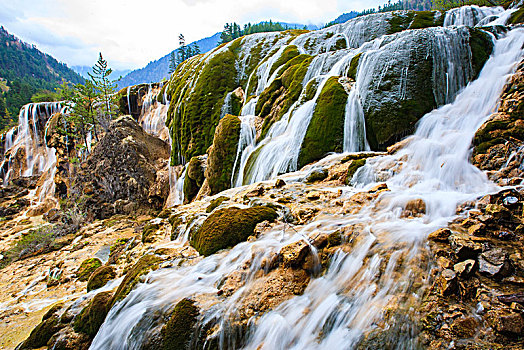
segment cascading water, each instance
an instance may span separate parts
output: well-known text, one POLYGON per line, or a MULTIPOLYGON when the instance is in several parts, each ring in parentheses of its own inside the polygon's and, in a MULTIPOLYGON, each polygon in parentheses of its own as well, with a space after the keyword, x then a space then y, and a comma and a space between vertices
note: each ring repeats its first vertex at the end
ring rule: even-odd
MULTIPOLYGON (((405 31, 392 35, 384 36, 364 44, 356 50, 349 50, 334 54, 330 53, 317 57, 319 64, 313 61, 308 70, 307 76, 320 81, 315 97, 301 105, 294 104, 281 119, 272 126, 267 135, 257 146, 244 148, 241 158, 246 160, 234 182, 239 185, 238 179, 242 177, 243 185, 269 179, 282 173, 297 170, 297 161, 302 143, 314 111, 317 100, 328 77, 344 75, 351 60, 357 54, 361 54, 356 81, 349 93, 344 126, 344 151, 351 152, 369 150, 366 138, 364 116, 366 110, 373 109, 382 97, 377 94, 373 96, 370 92, 377 92, 385 76, 394 73, 401 77, 398 91, 392 91, 388 98, 396 97, 398 101, 408 99, 407 75, 413 64, 412 53, 413 47, 419 45, 421 56, 431 57, 433 70, 432 84, 434 97, 437 105, 448 103, 454 98, 459 90, 466 85, 473 75, 470 62, 471 58, 468 44, 469 32, 467 28, 443 28, 439 27, 415 31, 405 31), (326 74, 313 75, 324 71, 327 66, 329 70, 326 74)), ((246 105, 245 112, 253 112, 252 107, 246 105)), ((291 43, 296 44, 302 41, 300 36, 291 43)))
POLYGON ((482 20, 487 17, 499 15, 504 12, 504 8, 500 7, 480 7, 476 5, 469 5, 452 9, 446 12, 444 20, 444 27, 455 25, 456 26, 470 26, 472 27, 476 25, 482 20))
MULTIPOLYGON (((230 348, 235 340, 228 337, 228 321, 235 318, 241 306, 242 298, 255 284, 262 259, 278 251, 285 245, 304 238, 313 233, 332 233, 345 227, 351 231, 352 252, 337 251, 324 275, 312 279, 304 293, 287 300, 258 319, 254 316, 249 325, 248 338, 243 346, 247 349, 301 349, 354 348, 368 331, 376 329, 387 305, 419 302, 420 290, 412 280, 423 277, 427 267, 421 266, 419 253, 428 233, 447 224, 454 217, 457 204, 478 197, 496 188, 483 173, 468 163, 471 140, 476 130, 496 107, 498 98, 508 76, 523 57, 524 29, 513 30, 495 43, 494 52, 477 79, 466 87, 453 102, 426 115, 420 122, 416 133, 396 155, 372 158, 354 177, 355 184, 369 188, 385 178, 390 190, 381 194, 355 214, 346 213, 321 215, 297 232, 282 230, 283 226, 277 226, 255 240, 239 244, 230 249, 190 263, 176 261, 168 267, 148 274, 147 283, 142 283, 123 300, 113 307, 91 345, 91 349, 140 349, 150 332, 158 331, 157 315, 168 310, 183 297, 196 297, 203 312, 200 324, 218 321, 219 348, 230 348), (217 297, 217 286, 226 274, 248 267, 244 286, 227 299, 217 297), (409 219, 401 217, 402 208, 412 199, 422 199, 426 204, 426 215, 409 219)), ((402 331, 388 345, 397 348, 416 348, 416 331, 410 332, 408 323, 402 322, 402 331)))
POLYGON ((4 185, 6 185, 12 176, 30 176, 42 173, 51 169, 56 161, 54 150, 49 149, 45 143, 44 130, 47 120, 54 114, 62 111, 62 104, 59 102, 44 102, 42 103, 31 103, 22 107, 19 114, 19 125, 8 132, 6 136, 4 164, 1 167, 4 185), (19 164, 20 158, 18 154, 23 151, 24 164, 19 164))

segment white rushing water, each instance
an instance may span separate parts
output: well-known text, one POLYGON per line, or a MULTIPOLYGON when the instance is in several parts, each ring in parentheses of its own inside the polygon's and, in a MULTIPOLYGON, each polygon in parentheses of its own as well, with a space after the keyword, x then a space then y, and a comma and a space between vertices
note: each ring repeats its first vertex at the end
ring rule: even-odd
POLYGON ((487 17, 499 15, 504 12, 504 8, 499 6, 500 7, 480 7, 476 5, 468 5, 452 9, 446 12, 443 25, 446 27, 454 25, 457 26, 469 26, 473 27, 487 17))
MULTIPOLYGON (((387 306, 405 301, 416 302, 420 296, 419 289, 412 285, 412 280, 423 278, 425 269, 418 255, 428 233, 445 225, 454 218, 457 205, 497 189, 483 173, 468 162, 472 137, 477 129, 496 108, 500 94, 509 75, 523 57, 524 29, 513 30, 495 43, 494 52, 477 79, 460 92, 454 101, 424 116, 406 146, 394 155, 372 158, 352 179, 357 186, 368 188, 384 180, 390 188, 355 214, 320 215, 313 221, 292 231, 278 226, 253 241, 241 243, 229 250, 189 263, 174 261, 171 266, 148 274, 147 279, 111 310, 92 344, 90 349, 139 349, 152 331, 158 332, 158 315, 169 310, 183 297, 199 297, 202 310, 201 323, 218 321, 219 346, 223 349, 234 347, 235 339, 228 331, 228 323, 237 317, 244 297, 255 284, 262 260, 291 242, 300 240, 312 233, 331 233, 342 228, 351 231, 354 244, 350 252, 337 251, 324 274, 311 280, 303 295, 293 297, 249 324, 248 338, 242 347, 246 349, 354 349, 364 333, 376 328, 387 306), (218 285, 223 277, 237 270, 248 271, 244 285, 226 300, 217 296, 218 285), (408 202, 419 198, 426 203, 426 215, 414 218, 403 218, 401 212, 408 202)), ((399 321, 403 331, 390 340, 389 346, 402 349, 416 348, 416 333, 410 333, 409 322, 399 321)))
POLYGON ((5 158, 3 163, 0 167, 6 173, 2 173, 4 185, 14 176, 29 176, 41 174, 53 168, 56 161, 54 149, 48 148, 45 141, 45 127, 49 118, 54 114, 62 111, 63 107, 61 102, 44 102, 40 103, 31 103, 23 106, 20 111, 19 116, 19 123, 17 127, 10 130, 6 135, 5 148, 5 158), (20 163, 19 152, 23 152, 24 164, 20 163), (13 174, 14 171, 18 171, 18 174, 13 174))
MULTIPOLYGON (((408 83, 409 70, 412 65, 413 48, 418 45, 425 45, 416 50, 426 51, 426 56, 431 58, 433 69, 431 82, 436 103, 440 105, 451 102, 460 89, 464 87, 473 75, 470 50, 468 45, 469 31, 466 27, 456 28, 435 27, 416 31, 405 31, 366 42, 356 50, 344 50, 334 53, 327 53, 316 57, 309 67, 306 76, 309 80, 304 86, 313 79, 319 83, 314 98, 302 104, 295 103, 283 117, 272 125, 266 137, 254 146, 244 147, 241 155, 237 155, 237 161, 241 166, 232 181, 235 185, 248 184, 269 179, 283 173, 297 170, 297 163, 302 143, 315 109, 318 98, 328 78, 334 76, 344 76, 352 58, 358 54, 362 55, 359 61, 355 84, 350 90, 345 110, 344 137, 343 151, 348 152, 365 151, 370 149, 367 142, 364 117, 365 109, 373 109, 371 92, 376 91, 387 74, 399 74, 401 78, 398 90, 389 91, 400 101, 409 98, 408 83)), ((252 100, 247 103, 243 110, 243 114, 254 114, 255 104, 252 100)), ((248 137, 243 133, 249 129, 242 129, 240 139, 248 137)), ((291 43, 296 44, 302 41, 300 36, 291 43)), ((269 71, 270 64, 265 69, 269 71)), ((265 67, 261 65, 259 70, 265 67)))

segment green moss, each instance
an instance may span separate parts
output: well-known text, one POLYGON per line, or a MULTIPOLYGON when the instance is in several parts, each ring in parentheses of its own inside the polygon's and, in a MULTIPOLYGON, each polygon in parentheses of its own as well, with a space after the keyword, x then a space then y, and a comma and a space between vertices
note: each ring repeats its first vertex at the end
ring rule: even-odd
POLYGON ((362 53, 359 53, 353 57, 350 63, 350 65, 346 74, 347 74, 348 77, 354 79, 352 80, 356 80, 356 76, 359 62, 362 55, 362 53))
POLYGON ((508 21, 508 24, 515 24, 524 23, 524 6, 522 6, 516 11, 512 13, 508 21))
POLYGON ((88 258, 90 259, 85 259, 81 264, 79 268, 76 273, 77 279, 80 281, 87 281, 93 272, 102 265, 102 262, 97 258, 88 258))
POLYGON ((142 242, 145 243, 152 243, 153 241, 154 235, 158 230, 160 228, 160 224, 148 222, 143 228, 142 233, 142 242))
POLYGON ((116 274, 112 266, 103 266, 95 270, 89 279, 87 285, 87 291, 89 292, 96 289, 100 288, 106 285, 107 282, 115 278, 116 274))
POLYGON ((210 203, 206 209, 207 214, 208 213, 211 213, 214 209, 221 205, 224 201, 228 201, 230 198, 225 196, 221 196, 217 198, 210 201, 210 203))
POLYGON ((59 319, 57 315, 54 315, 44 320, 34 328, 31 332, 29 336, 17 349, 21 350, 30 349, 34 349, 46 346, 48 342, 51 338, 61 327, 59 323, 59 319))
POLYGON ((252 235, 256 225, 260 222, 267 220, 273 220, 277 218, 277 214, 275 210, 271 208, 259 206, 245 209, 231 208, 227 208, 216 210, 207 218, 199 229, 190 239, 191 244, 201 255, 208 256, 222 249, 231 247, 245 240, 252 235))
POLYGON ((129 269, 114 295, 110 304, 113 305, 118 301, 122 300, 127 296, 140 280, 141 276, 145 275, 150 271, 156 269, 162 260, 159 256, 153 255, 146 255, 141 257, 135 265, 129 269))
POLYGON ((307 164, 320 159, 330 152, 342 152, 343 147, 345 109, 348 95, 343 87, 338 81, 338 77, 330 77, 324 86, 317 100, 316 106, 301 147, 298 159, 298 167, 300 168, 307 164))
POLYGON ((472 56, 472 66, 474 73, 473 79, 477 77, 485 63, 491 54, 493 50, 494 45, 489 34, 481 30, 474 28, 469 28, 470 36, 469 42, 472 56))
POLYGON ((345 49, 347 48, 347 42, 345 38, 344 37, 340 37, 342 38, 337 39, 334 46, 330 48, 330 51, 335 51, 345 49))
POLYGON ((408 11, 406 12, 394 12, 389 22, 390 26, 388 30, 388 34, 392 34, 409 29, 419 29, 438 26, 442 26, 443 24, 444 16, 442 15, 438 16, 439 12, 433 11, 408 11))
POLYGON ((187 299, 183 299, 176 305, 168 321, 161 331, 162 343, 162 349, 169 350, 183 350, 188 349, 191 342, 191 338, 194 332, 199 313, 199 309, 192 300, 187 299))
POLYGON ((347 184, 349 184, 352 178, 356 172, 359 168, 365 165, 366 161, 366 159, 359 159, 351 161, 351 162, 348 167, 346 181, 347 184))
MULTIPOLYGON (((184 158, 189 159, 194 156, 204 154, 212 142, 216 125, 218 124, 222 103, 227 93, 237 87, 236 76, 235 53, 229 49, 215 55, 207 64, 198 65, 195 69, 202 69, 194 85, 193 90, 189 89, 190 79, 195 79, 193 70, 188 70, 184 75, 181 81, 176 88, 172 95, 172 102, 168 111, 168 119, 173 137, 172 160, 176 165, 180 161, 175 157, 180 153, 184 158), (176 108, 176 98, 180 98, 183 104, 176 108)), ((191 65, 196 63, 187 63, 191 65)))
POLYGON ((208 167, 206 170, 206 177, 212 194, 215 194, 231 187, 231 180, 234 163, 236 156, 240 132, 241 121, 238 117, 231 115, 226 115, 220 122, 216 130, 212 148, 210 149, 208 159, 208 167))
POLYGON ((306 102, 309 101, 313 99, 316 93, 319 83, 320 82, 316 79, 311 79, 306 86, 304 96, 304 101, 302 102, 306 102))
POLYGON ((327 178, 328 174, 328 171, 324 169, 314 170, 311 174, 310 173, 306 179, 306 183, 308 183, 308 184, 316 182, 321 181, 327 178))
POLYGON ((204 165, 199 157, 192 157, 186 167, 187 167, 186 177, 185 177, 183 186, 184 200, 185 203, 189 203, 195 198, 199 191, 205 179, 204 170, 204 165))
POLYGON ((111 307, 112 293, 109 291, 99 293, 93 297, 92 301, 85 307, 75 319, 74 322, 73 327, 76 332, 81 332, 93 337, 94 337, 103 323, 111 307))
POLYGON ((282 74, 278 77, 261 93, 255 109, 255 114, 264 119, 260 139, 264 138, 272 124, 280 119, 284 114, 288 112, 293 103, 297 101, 300 96, 303 81, 313 57, 308 55, 299 55, 288 61, 280 71, 282 74))
POLYGON ((280 56, 272 66, 270 69, 269 77, 273 74, 275 70, 286 63, 293 58, 299 55, 300 55, 300 53, 296 45, 291 45, 286 47, 280 56))

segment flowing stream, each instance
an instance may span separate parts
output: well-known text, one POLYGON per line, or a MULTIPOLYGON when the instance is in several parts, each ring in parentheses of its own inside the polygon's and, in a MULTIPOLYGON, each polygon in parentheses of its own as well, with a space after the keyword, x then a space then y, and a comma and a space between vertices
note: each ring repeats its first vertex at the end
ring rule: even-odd
MULTIPOLYGON (((390 341, 389 346, 403 349, 416 348, 416 329, 409 325, 409 310, 403 310, 402 306, 416 304, 422 293, 427 266, 421 259, 421 253, 427 234, 445 225, 454 218, 457 205, 497 189, 483 173, 469 163, 471 140, 476 130, 496 108, 500 94, 509 75, 523 57, 524 29, 518 27, 496 42, 493 54, 486 63, 477 80, 467 85, 454 100, 423 117, 405 147, 393 155, 373 158, 354 175, 354 186, 366 190, 385 180, 389 189, 353 214, 320 214, 310 224, 296 227, 296 231, 285 230, 279 225, 256 239, 191 263, 176 261, 170 266, 148 274, 147 279, 111 310, 91 345, 91 349, 140 349, 152 332, 158 332, 158 314, 169 310, 180 298, 191 297, 198 300, 203 313, 200 317, 201 326, 218 321, 217 333, 220 348, 231 348, 238 343, 230 327, 240 311, 244 297, 255 287, 262 260, 291 242, 301 240, 313 233, 331 233, 341 229, 352 236, 352 248, 349 252, 339 251, 334 255, 326 272, 312 279, 304 293, 285 302, 259 318, 253 315, 243 347, 247 349, 346 349, 356 347, 365 333, 374 330, 395 332, 394 324, 402 326, 390 341), (222 277, 248 266, 244 286, 227 299, 220 299, 216 294, 222 277), (413 200, 423 200, 426 206, 426 215, 405 219, 401 214, 407 203, 413 200), (379 326, 386 307, 396 306, 406 318, 397 318, 395 323, 379 326)), ((310 108, 307 103, 297 108, 294 118, 310 108)), ((349 186, 342 196, 346 199, 357 190, 349 186)), ((281 133, 290 132, 287 126, 281 126, 281 133)))

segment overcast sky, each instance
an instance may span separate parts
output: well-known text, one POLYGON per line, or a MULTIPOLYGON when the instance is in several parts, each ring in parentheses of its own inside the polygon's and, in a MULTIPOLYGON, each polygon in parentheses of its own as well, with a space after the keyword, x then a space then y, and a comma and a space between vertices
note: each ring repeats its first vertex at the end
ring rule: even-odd
POLYGON ((113 69, 133 69, 143 67, 150 61, 160 58, 178 46, 178 33, 184 33, 187 43, 212 35, 221 30, 226 22, 255 23, 264 20, 282 21, 292 23, 323 24, 346 12, 374 7, 387 2, 383 0, 13 0, 0 0, 0 23, 11 33, 32 44, 36 44, 39 49, 70 65, 83 65, 92 66, 98 58, 98 52, 101 51, 113 69))

